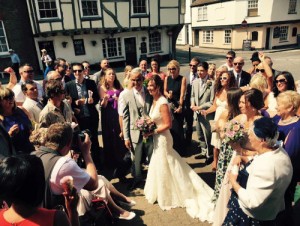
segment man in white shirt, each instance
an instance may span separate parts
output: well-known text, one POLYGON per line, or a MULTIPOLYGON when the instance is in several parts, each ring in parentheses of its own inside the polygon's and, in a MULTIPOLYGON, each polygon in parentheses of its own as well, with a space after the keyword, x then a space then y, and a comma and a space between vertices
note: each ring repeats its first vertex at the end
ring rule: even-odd
POLYGON ((21 78, 19 82, 12 87, 12 91, 14 92, 15 96, 16 103, 19 107, 20 106, 24 103, 25 99, 25 96, 21 88, 21 85, 25 83, 27 81, 32 81, 36 84, 38 91, 38 99, 41 100, 44 94, 44 92, 41 84, 37 81, 33 80, 34 78, 34 72, 33 67, 29 64, 25 64, 21 66, 20 65, 19 71, 21 78))
POLYGON ((93 76, 93 78, 97 86, 98 86, 100 81, 101 81, 101 76, 102 78, 103 74, 102 72, 108 68, 110 67, 109 64, 109 63, 108 59, 105 58, 101 60, 100 65, 100 71, 96 72, 93 76))
POLYGON ((43 108, 43 105, 39 102, 38 98, 38 94, 37 85, 32 81, 27 81, 23 84, 22 84, 21 88, 23 92, 26 97, 25 101, 22 106, 29 112, 32 118, 31 119, 36 123, 40 122, 39 121, 39 115, 43 108))
POLYGON ((227 52, 226 57, 226 63, 220 66, 226 66, 228 70, 228 71, 232 71, 234 69, 233 64, 233 60, 235 59, 236 55, 237 54, 233 51, 231 50, 227 52))

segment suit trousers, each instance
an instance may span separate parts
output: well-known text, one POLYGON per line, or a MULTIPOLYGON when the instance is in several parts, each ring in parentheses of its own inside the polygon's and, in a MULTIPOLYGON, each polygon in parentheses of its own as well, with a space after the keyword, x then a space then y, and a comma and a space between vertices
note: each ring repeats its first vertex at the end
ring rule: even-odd
POLYGON ((186 123, 185 140, 186 145, 189 145, 191 143, 193 130, 193 116, 194 112, 191 110, 189 106, 186 106, 185 110, 184 111, 184 118, 186 123))
MULTIPOLYGON (((203 135, 204 141, 206 146, 207 152, 205 153, 206 157, 212 156, 213 154, 213 147, 211 144, 211 130, 209 122, 210 118, 213 118, 212 114, 208 115, 207 116, 206 118, 200 114, 197 114, 197 122, 196 127, 198 135, 203 135)), ((200 141, 200 146, 201 144, 201 139, 200 141)))
POLYGON ((153 151, 153 137, 148 137, 146 142, 143 142, 143 139, 141 135, 138 143, 133 143, 134 155, 134 160, 133 176, 135 179, 135 181, 141 181, 142 179, 142 172, 141 174, 142 168, 141 166, 142 162, 143 156, 147 156, 148 157, 148 161, 150 162, 153 151))

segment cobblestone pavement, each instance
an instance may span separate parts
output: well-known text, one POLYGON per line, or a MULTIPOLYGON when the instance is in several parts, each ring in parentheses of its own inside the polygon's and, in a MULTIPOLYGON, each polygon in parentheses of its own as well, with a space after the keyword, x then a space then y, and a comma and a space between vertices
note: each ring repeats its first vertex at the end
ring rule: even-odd
MULTIPOLYGON (((207 226, 212 225, 207 222, 200 222, 199 220, 191 218, 186 212, 184 208, 177 208, 166 211, 161 210, 157 203, 153 205, 148 203, 143 194, 143 188, 144 184, 141 184, 138 188, 131 192, 127 190, 128 183, 122 183, 117 179, 110 180, 118 190, 127 195, 137 202, 137 205, 132 208, 132 209, 137 215, 133 220, 129 221, 122 220, 118 220, 114 223, 119 226, 141 226, 145 225, 150 226, 175 226, 188 225, 207 226)), ((198 160, 194 157, 199 153, 196 141, 189 147, 187 147, 186 151, 187 157, 185 157, 186 161, 198 174, 203 179, 212 187, 213 187, 215 175, 211 170, 211 167, 205 165, 204 160, 198 160)), ((103 173, 110 179, 111 174, 112 173, 108 171, 103 173)), ((129 181, 132 179, 130 175, 126 175, 129 181)), ((144 170, 144 175, 146 179, 146 172, 148 171, 144 170)))

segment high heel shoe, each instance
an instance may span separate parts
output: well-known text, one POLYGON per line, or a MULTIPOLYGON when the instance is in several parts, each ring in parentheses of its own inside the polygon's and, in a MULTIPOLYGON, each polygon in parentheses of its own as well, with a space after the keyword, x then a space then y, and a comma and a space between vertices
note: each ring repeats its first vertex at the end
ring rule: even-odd
POLYGON ((129 212, 129 215, 127 217, 119 216, 118 218, 122 220, 131 220, 137 215, 133 212, 129 212))
POLYGON ((122 205, 124 205, 128 207, 132 207, 136 205, 136 202, 133 200, 129 201, 131 202, 126 202, 120 201, 118 202, 122 205))

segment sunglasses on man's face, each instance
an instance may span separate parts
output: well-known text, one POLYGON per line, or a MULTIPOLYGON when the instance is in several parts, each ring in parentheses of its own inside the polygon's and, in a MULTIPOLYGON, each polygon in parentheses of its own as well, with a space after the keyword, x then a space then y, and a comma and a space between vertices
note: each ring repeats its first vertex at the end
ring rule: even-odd
POLYGON ((279 80, 275 80, 276 85, 278 83, 287 83, 287 80, 285 79, 277 79, 279 80))
POLYGON ((22 72, 24 72, 30 74, 28 73, 33 73, 35 71, 33 70, 29 70, 25 71, 22 72))
POLYGON ((80 73, 83 71, 81 70, 73 70, 74 73, 78 73, 76 72, 80 73))
POLYGON ((236 66, 239 65, 237 66, 241 66, 245 63, 238 62, 240 63, 232 63, 236 66))
POLYGON ((263 69, 258 69, 257 67, 256 72, 259 72, 264 73, 266 71, 263 69))
POLYGON ((175 68, 168 68, 169 71, 175 71, 177 69, 175 68))
POLYGON ((226 57, 226 59, 233 59, 233 57, 226 57))

